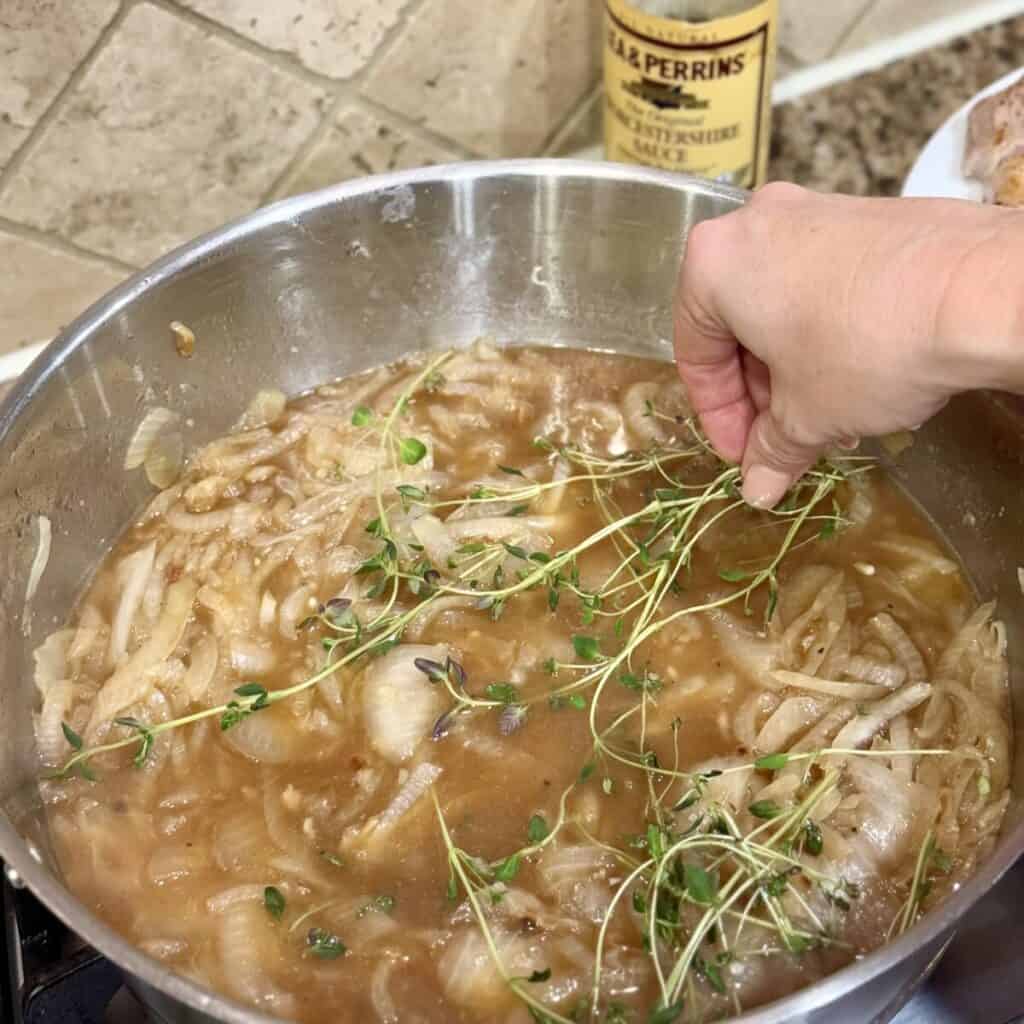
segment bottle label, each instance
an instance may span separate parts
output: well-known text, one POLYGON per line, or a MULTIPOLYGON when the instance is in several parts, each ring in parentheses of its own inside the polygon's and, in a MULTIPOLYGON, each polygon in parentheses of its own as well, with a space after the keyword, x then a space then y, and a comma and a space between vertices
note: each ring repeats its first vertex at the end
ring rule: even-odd
POLYGON ((653 16, 638 10, 627 0, 606 0, 605 36, 605 138, 607 159, 685 172, 742 187, 752 187, 763 182, 767 163, 775 57, 777 0, 766 0, 742 14, 697 24, 653 16))

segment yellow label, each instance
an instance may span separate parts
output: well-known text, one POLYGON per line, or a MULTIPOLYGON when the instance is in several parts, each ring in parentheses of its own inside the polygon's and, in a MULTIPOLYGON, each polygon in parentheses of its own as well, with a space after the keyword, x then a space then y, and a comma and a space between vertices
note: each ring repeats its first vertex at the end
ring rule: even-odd
POLYGON ((626 0, 606 0, 605 77, 605 138, 607 159, 685 172, 743 187, 752 187, 764 181, 771 123, 771 93, 774 74, 777 0, 766 0, 743 14, 698 24, 651 16, 636 9, 626 0))

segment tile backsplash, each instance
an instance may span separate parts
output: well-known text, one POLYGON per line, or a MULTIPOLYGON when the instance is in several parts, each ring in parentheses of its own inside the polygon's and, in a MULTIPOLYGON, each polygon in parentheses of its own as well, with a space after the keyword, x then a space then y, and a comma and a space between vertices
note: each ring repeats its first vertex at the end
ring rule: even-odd
MULTIPOLYGON (((0 0, 0 353, 45 338, 124 276, 182 241, 273 199, 360 175, 457 159, 566 153, 594 142, 600 133, 601 0, 0 0)), ((780 75, 969 6, 970 0, 782 0, 780 75)))

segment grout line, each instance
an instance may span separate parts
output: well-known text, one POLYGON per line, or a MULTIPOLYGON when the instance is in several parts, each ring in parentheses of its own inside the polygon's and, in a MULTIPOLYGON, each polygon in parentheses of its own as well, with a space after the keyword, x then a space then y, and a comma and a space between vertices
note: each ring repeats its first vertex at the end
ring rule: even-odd
POLYGON ((534 156, 546 154, 560 136, 569 130, 571 125, 575 124, 581 111, 591 100, 596 90, 600 87, 603 77, 599 70, 594 83, 583 93, 583 99, 579 102, 566 113, 548 134, 541 144, 537 151, 527 155, 534 156))
POLYGON ((428 0, 408 0, 398 13, 395 23, 385 32, 384 36, 380 39, 366 64, 355 73, 350 80, 358 92, 364 79, 368 77, 382 59, 397 43, 398 38, 402 35, 409 24, 427 4, 428 0))
POLYGON ((407 133, 440 148, 447 149, 466 159, 481 159, 483 155, 464 144, 435 132, 404 114, 372 98, 363 91, 364 83, 399 44, 409 25, 427 5, 428 0, 411 0, 402 9, 396 22, 379 42, 367 63, 352 78, 353 99, 378 117, 393 121, 407 133))
POLYGON ((85 259, 106 269, 128 275, 136 273, 139 267, 105 254, 100 254, 68 240, 55 232, 44 231, 29 225, 0 216, 0 229, 11 235, 40 245, 56 252, 85 259))
POLYGON ((786 103, 812 92, 831 86, 928 49, 939 46, 993 24, 1024 13, 1024 0, 988 0, 969 9, 934 21, 892 38, 793 72, 777 85, 773 98, 773 104, 786 103))
POLYGON ((148 3, 173 16, 178 17, 209 34, 216 36, 278 69, 296 76, 333 94, 343 88, 356 88, 394 38, 401 33, 408 21, 428 0, 411 0, 399 14, 395 24, 388 29, 365 65, 346 77, 334 77, 309 68, 294 53, 264 45, 237 31, 230 26, 191 8, 183 6, 176 0, 127 0, 134 4, 148 3))
POLYGON ((841 54, 847 41, 857 29, 868 17, 873 12, 881 6, 882 0, 869 0, 841 33, 826 57, 826 61, 841 54))
POLYGON ((346 98, 346 91, 339 89, 324 109, 320 120, 306 139, 301 143, 283 169, 261 196, 257 207, 281 197, 280 191, 295 170, 299 168, 313 150, 327 135, 333 126, 339 109, 346 98))
POLYGON ((209 35, 214 36, 281 71, 301 79, 307 83, 332 92, 342 83, 351 79, 334 78, 312 70, 306 66, 296 57, 288 52, 263 46, 226 25, 189 8, 184 7, 170 0, 133 0, 138 5, 149 4, 187 23, 209 35))
POLYGON ((785 45, 780 42, 778 49, 777 56, 781 57, 785 57, 794 70, 789 72, 791 74, 796 70, 802 69, 807 66, 806 62, 798 57, 785 45))
POLYGON ((59 116, 65 105, 65 101, 71 96, 84 76, 93 65, 108 41, 126 17, 130 4, 122 1, 112 17, 102 29, 94 43, 73 69, 62 87, 31 129, 25 139, 0 171, 0 197, 28 159, 46 130, 59 116))
POLYGON ((589 115, 593 106, 599 101, 603 91, 603 81, 600 77, 595 84, 585 95, 581 101, 562 123, 551 135, 548 141, 541 150, 541 155, 550 156, 561 148, 563 142, 589 115))
POLYGON ((362 94, 356 94, 353 98, 369 112, 380 118, 385 118, 400 125, 404 131, 420 140, 441 148, 450 150, 467 159, 482 159, 481 154, 466 145, 435 132, 424 125, 362 94))
POLYGON ((413 0, 400 11, 395 23, 387 30, 364 66, 345 78, 336 79, 307 68, 295 55, 268 47, 245 36, 230 27, 191 9, 180 6, 175 0, 135 0, 135 2, 148 2, 174 16, 178 17, 284 72, 297 75, 309 84, 314 84, 325 91, 327 100, 319 121, 310 134, 298 147, 277 177, 263 193, 256 206, 262 205, 280 197, 289 178, 296 173, 315 148, 333 128, 338 111, 346 101, 367 107, 375 113, 399 124, 407 133, 438 146, 453 150, 461 156, 473 156, 469 150, 416 124, 399 113, 367 99, 359 91, 363 82, 420 8, 426 5, 427 0, 413 0))

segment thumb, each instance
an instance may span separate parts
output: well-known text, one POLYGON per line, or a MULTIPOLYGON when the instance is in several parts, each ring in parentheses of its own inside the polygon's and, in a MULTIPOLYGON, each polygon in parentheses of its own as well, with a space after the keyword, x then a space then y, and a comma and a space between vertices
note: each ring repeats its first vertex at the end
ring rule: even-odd
POLYGON ((815 463, 821 451, 820 447, 799 443, 791 438, 768 408, 757 417, 751 428, 743 460, 743 497, 752 507, 764 509, 774 508, 803 473, 815 463))

